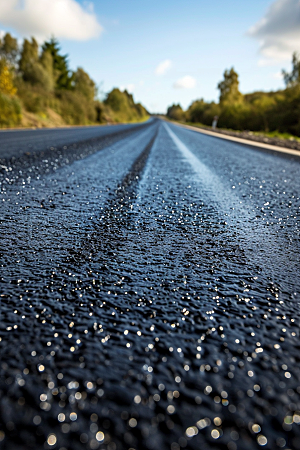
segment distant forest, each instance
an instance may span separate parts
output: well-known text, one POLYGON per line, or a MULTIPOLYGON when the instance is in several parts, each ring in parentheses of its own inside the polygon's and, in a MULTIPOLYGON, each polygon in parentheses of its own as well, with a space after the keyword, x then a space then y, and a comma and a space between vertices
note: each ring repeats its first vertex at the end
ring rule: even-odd
POLYGON ((122 92, 116 88, 106 95, 106 99, 102 102, 97 99, 97 88, 95 83, 83 68, 78 68, 75 72, 70 70, 67 55, 62 55, 58 41, 54 39, 47 41, 40 47, 35 38, 24 39, 23 44, 20 48, 17 40, 8 33, 0 41, 0 127, 29 126, 40 126, 81 125, 103 123, 132 122, 146 120, 149 114, 141 104, 135 104, 132 96, 126 91, 122 92))
POLYGON ((282 71, 286 87, 284 90, 280 90, 276 92, 256 92, 244 95, 239 90, 239 77, 234 68, 225 71, 223 80, 217 85, 220 92, 219 103, 212 102, 208 103, 203 99, 197 100, 192 103, 185 112, 179 104, 174 104, 168 108, 167 116, 174 120, 183 121, 211 126, 215 116, 218 116, 218 127, 236 130, 245 130, 261 132, 269 132, 288 133, 295 136, 300 136, 300 57, 294 52, 292 60, 292 71, 289 73, 282 71))

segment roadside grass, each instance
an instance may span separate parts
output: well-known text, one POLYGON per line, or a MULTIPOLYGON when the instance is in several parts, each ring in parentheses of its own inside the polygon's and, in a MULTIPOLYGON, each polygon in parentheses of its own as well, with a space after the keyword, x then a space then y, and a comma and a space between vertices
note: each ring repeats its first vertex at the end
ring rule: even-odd
POLYGON ((145 116, 139 119, 126 120, 126 117, 119 118, 119 120, 114 120, 114 118, 111 120, 103 121, 100 123, 91 121, 89 122, 73 124, 68 121, 64 120, 62 115, 59 114, 55 111, 50 108, 46 108, 44 112, 35 113, 22 110, 22 117, 20 122, 8 124, 7 126, 1 126, 2 129, 17 128, 53 128, 79 126, 101 126, 109 124, 140 123, 144 122, 148 120, 150 116, 145 116))

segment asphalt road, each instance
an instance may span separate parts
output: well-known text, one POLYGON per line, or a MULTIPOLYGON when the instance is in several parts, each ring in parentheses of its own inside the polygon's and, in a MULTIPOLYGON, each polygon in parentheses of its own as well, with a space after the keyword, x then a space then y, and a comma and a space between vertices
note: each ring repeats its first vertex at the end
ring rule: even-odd
POLYGON ((300 258, 299 226, 300 206, 300 158, 256 149, 207 136, 153 119, 144 125, 43 131, 0 133, 0 194, 1 260, 0 291, 1 298, 0 335, 0 450, 54 449, 157 450, 207 450, 300 449, 300 343, 299 338, 300 258))
POLYGON ((5 159, 22 156, 23 154, 32 155, 36 155, 49 150, 54 151, 59 148, 89 141, 98 140, 105 137, 116 135, 141 127, 143 124, 130 124, 126 125, 122 124, 121 125, 107 126, 72 127, 48 129, 10 130, 0 130, 0 157, 5 159))

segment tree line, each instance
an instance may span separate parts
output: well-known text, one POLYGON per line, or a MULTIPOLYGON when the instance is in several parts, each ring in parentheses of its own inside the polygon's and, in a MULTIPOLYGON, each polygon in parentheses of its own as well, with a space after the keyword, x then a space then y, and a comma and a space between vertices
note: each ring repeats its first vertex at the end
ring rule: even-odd
POLYGON ((67 55, 62 55, 58 41, 53 38, 40 46, 35 38, 24 39, 22 46, 18 46, 18 41, 8 32, 0 41, 0 127, 19 126, 22 122, 22 116, 34 115, 47 123, 47 118, 56 118, 59 122, 72 125, 112 122, 126 122, 143 120, 149 115, 141 104, 135 104, 132 96, 126 91, 122 92, 117 88, 108 94, 103 102, 97 99, 98 92, 96 84, 85 70, 80 67, 75 71, 70 70, 67 55))
POLYGON ((292 72, 281 71, 286 85, 285 89, 274 92, 257 92, 243 95, 239 90, 239 77, 236 71, 232 68, 224 72, 223 80, 217 85, 220 93, 218 103, 214 102, 206 102, 203 98, 192 102, 188 109, 184 111, 179 104, 174 104, 168 108, 167 115, 170 119, 202 124, 211 127, 214 117, 218 116, 218 127, 236 130, 245 130, 261 132, 271 132, 288 133, 296 136, 300 136, 300 57, 294 52, 292 59, 292 72))

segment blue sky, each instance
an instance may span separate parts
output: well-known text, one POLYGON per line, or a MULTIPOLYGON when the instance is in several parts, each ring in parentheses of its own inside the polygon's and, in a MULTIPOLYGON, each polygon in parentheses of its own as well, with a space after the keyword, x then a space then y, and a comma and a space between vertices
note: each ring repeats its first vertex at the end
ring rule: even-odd
POLYGON ((140 101, 152 112, 165 112, 170 103, 179 103, 185 108, 194 100, 202 97, 207 100, 218 100, 217 84, 221 79, 225 69, 234 66, 240 76, 240 88, 243 93, 259 90, 274 90, 285 87, 280 74, 282 68, 290 69, 292 51, 300 50, 300 0, 215 0, 211 2, 204 0, 189 0, 184 2, 177 0, 118 0, 89 2, 78 0, 9 0, 0 0, 0 30, 9 30, 19 37, 34 35, 41 39, 52 33, 58 37, 63 53, 68 53, 71 69, 81 65, 101 87, 102 92, 107 92, 114 87, 128 88, 133 94, 136 101, 140 101))

